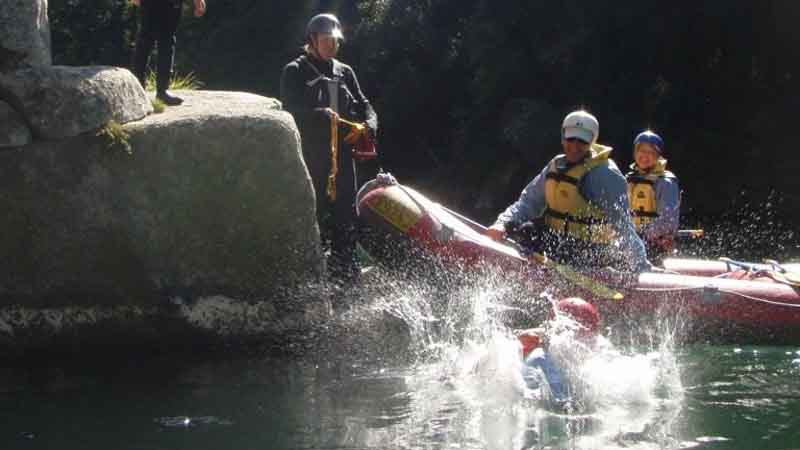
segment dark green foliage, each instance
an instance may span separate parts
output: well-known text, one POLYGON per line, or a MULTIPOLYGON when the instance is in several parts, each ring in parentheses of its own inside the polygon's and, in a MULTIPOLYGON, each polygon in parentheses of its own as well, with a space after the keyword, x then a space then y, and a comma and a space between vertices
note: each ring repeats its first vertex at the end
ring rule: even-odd
POLYGON ((124 66, 128 65, 132 49, 132 43, 135 38, 136 22, 135 8, 126 0, 52 0, 48 3, 54 64, 75 65, 109 65, 124 66))
MULTIPOLYGON (((795 152, 792 126, 797 96, 790 91, 798 76, 800 34, 795 24, 800 4, 788 1, 712 0, 692 3, 651 0, 619 0, 614 2, 501 0, 352 0, 326 1, 268 0, 208 0, 208 15, 199 21, 187 14, 178 34, 177 71, 194 73, 211 89, 238 89, 277 97, 280 70, 300 50, 306 20, 319 11, 334 11, 342 18, 347 39, 340 56, 355 68, 365 93, 374 101, 382 123, 379 146, 383 165, 406 181, 433 191, 438 199, 487 221, 514 198, 526 183, 559 148, 559 126, 564 114, 581 105, 596 113, 601 123, 601 142, 615 147, 614 157, 624 171, 631 159, 631 142, 636 133, 650 126, 667 139, 667 156, 684 189, 684 210, 698 218, 731 208, 743 189, 751 204, 759 204, 776 191, 784 216, 800 220, 800 161, 795 152)), ((55 60, 71 64, 102 63, 118 64, 126 62, 135 30, 131 11, 119 0, 62 0, 51 3, 55 60)))

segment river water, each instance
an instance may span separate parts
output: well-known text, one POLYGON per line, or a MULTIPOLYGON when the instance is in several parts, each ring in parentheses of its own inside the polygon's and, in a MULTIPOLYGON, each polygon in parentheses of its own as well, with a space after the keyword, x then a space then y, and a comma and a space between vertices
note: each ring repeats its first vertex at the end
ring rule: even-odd
MULTIPOLYGON (((140 357, 128 360, 95 360, 78 364, 41 361, 34 367, 0 368, 0 449, 128 450, 380 449, 604 449, 608 448, 661 449, 696 448, 721 449, 800 449, 800 346, 728 346, 697 343, 678 346, 668 330, 647 330, 652 339, 628 344, 618 340, 571 363, 570 372, 581 387, 579 406, 571 415, 552 407, 545 390, 527 389, 522 380, 516 344, 506 311, 514 311, 496 301, 507 296, 496 286, 472 283, 468 289, 454 288, 445 295, 432 295, 424 288, 399 283, 390 290, 373 294, 356 306, 340 309, 336 328, 302 356, 274 358, 264 353, 199 354, 191 357, 140 357), (393 326, 407 351, 401 355, 393 344, 393 326)), ((575 347, 568 332, 555 337, 552 346, 575 347)))

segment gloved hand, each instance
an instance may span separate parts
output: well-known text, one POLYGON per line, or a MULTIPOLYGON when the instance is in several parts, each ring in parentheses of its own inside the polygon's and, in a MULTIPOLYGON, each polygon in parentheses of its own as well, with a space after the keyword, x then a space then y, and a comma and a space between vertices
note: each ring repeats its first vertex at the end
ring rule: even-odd
POLYGON ((522 223, 514 222, 509 222, 506 226, 509 238, 517 243, 527 252, 538 252, 540 253, 545 251, 543 236, 544 229, 541 222, 527 221, 522 223))
POLYGON ((374 160, 377 156, 374 139, 370 138, 370 129, 366 123, 359 123, 345 122, 351 127, 344 139, 346 143, 353 146, 351 155, 354 160, 359 161, 374 160))
POLYGON ((329 118, 336 119, 338 120, 339 116, 338 113, 331 108, 327 107, 328 108, 316 108, 313 110, 324 115, 329 118))
POLYGON ((664 252, 669 253, 674 247, 674 239, 670 236, 656 235, 651 236, 645 236, 645 242, 650 246, 659 249, 664 252))
POLYGON ((506 229, 504 224, 500 223, 496 223, 484 230, 484 234, 490 238, 495 241, 502 241, 506 236, 506 229))
POLYGON ((352 127, 351 126, 350 130, 343 140, 350 145, 356 145, 359 140, 361 139, 363 134, 366 133, 366 127, 362 124, 359 123, 352 127))

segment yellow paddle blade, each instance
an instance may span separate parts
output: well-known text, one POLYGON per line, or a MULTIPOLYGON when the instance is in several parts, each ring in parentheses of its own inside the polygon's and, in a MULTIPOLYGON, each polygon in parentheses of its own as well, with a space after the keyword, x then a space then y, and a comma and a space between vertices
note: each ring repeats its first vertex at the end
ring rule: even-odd
POLYGON ((539 253, 532 253, 530 257, 536 262, 554 270, 564 278, 587 290, 593 294, 603 298, 618 301, 624 298, 623 294, 610 288, 604 284, 581 273, 568 266, 556 262, 539 253))
POLYGON ((787 272, 781 273, 776 272, 772 277, 776 280, 784 283, 794 287, 800 287, 800 273, 791 272, 787 272))
POLYGON ((793 271, 786 269, 781 273, 789 280, 789 281, 800 284, 800 272, 793 271))
POLYGON ((764 259, 763 262, 771 266, 770 275, 776 281, 796 287, 800 287, 800 273, 788 270, 779 263, 778 261, 770 259, 764 259))

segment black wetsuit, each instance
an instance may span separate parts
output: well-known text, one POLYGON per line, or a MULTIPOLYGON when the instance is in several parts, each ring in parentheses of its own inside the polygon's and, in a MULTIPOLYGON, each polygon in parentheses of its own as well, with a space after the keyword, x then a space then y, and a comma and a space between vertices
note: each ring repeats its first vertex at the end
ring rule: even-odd
POLYGON ((149 56, 153 49, 157 44, 158 54, 156 76, 157 92, 164 92, 168 88, 173 66, 176 39, 175 35, 180 20, 182 8, 181 0, 140 0, 140 24, 133 61, 133 71, 144 87, 145 79, 149 56))
POLYGON ((280 94, 284 108, 293 115, 301 134, 303 155, 312 179, 316 195, 317 215, 324 246, 332 251, 328 263, 329 273, 337 278, 352 282, 359 272, 355 259, 355 246, 358 239, 358 230, 354 207, 357 180, 353 168, 350 145, 344 143, 343 138, 348 130, 344 128, 339 128, 338 173, 336 180, 336 199, 332 202, 326 193, 327 181, 331 166, 330 141, 330 119, 319 108, 331 107, 342 117, 350 121, 365 122, 371 133, 376 133, 378 125, 377 115, 362 91, 352 68, 336 60, 323 61, 308 55, 303 55, 286 65, 282 71, 280 94))

